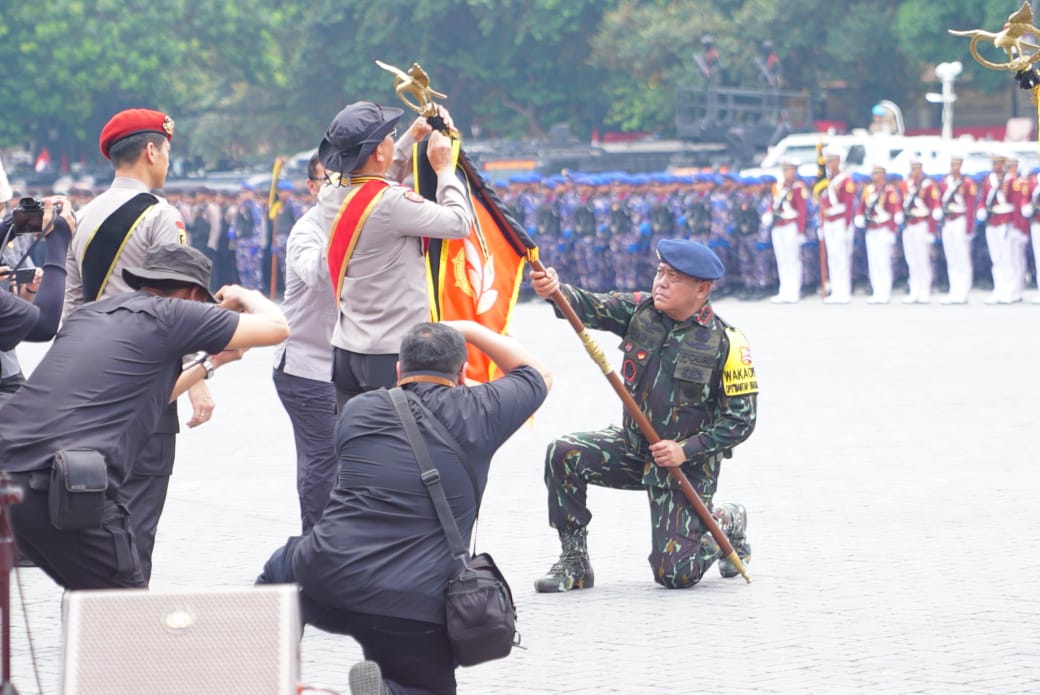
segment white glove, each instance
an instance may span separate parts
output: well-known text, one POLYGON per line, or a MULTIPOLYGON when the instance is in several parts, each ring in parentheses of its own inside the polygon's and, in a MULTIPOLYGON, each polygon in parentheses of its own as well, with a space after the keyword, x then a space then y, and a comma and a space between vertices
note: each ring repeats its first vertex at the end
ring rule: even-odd
POLYGON ((979 208, 976 214, 976 218, 978 222, 986 222, 988 215, 987 211, 983 208, 979 208))
POLYGON ((903 224, 905 220, 904 212, 896 212, 893 218, 894 223, 898 226, 903 224))
POLYGON ((858 228, 862 228, 866 226, 865 217, 861 214, 859 214, 854 216, 853 222, 854 226, 858 228))
POLYGON ((937 222, 942 222, 944 219, 944 214, 942 208, 938 207, 933 209, 931 215, 933 220, 937 222))
POLYGON ((768 228, 773 222, 773 212, 767 212, 763 214, 762 219, 763 224, 768 228))
POLYGON ((1031 203, 1027 203, 1021 207, 1021 212, 1024 218, 1028 219, 1031 218, 1034 212, 1034 207, 1031 203))

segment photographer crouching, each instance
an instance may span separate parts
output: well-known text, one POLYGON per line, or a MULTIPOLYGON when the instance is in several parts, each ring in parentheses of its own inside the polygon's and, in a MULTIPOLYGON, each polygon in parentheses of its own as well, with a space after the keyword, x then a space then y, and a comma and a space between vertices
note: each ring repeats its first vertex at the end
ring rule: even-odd
POLYGON ((22 198, 19 205, 0 222, 0 408, 25 382, 14 349, 22 340, 37 342, 47 341, 54 337, 60 321, 66 280, 65 259, 75 226, 75 219, 71 207, 64 197, 56 196, 43 199, 22 198), (28 257, 29 251, 41 238, 47 238, 46 254, 42 275, 28 257), (36 236, 31 244, 17 243, 31 236, 36 236))
POLYGON ((49 351, 0 416, 0 466, 24 492, 24 501, 12 509, 12 525, 20 550, 59 584, 68 589, 143 587, 147 585, 136 545, 124 481, 169 402, 225 364, 240 359, 245 348, 278 344, 288 337, 288 325, 278 306, 257 292, 227 285, 214 295, 209 292, 211 262, 198 250, 179 244, 166 244, 149 249, 141 266, 126 268, 121 273, 131 292, 85 304, 66 319, 49 351), (182 356, 201 351, 207 354, 182 370, 182 356))

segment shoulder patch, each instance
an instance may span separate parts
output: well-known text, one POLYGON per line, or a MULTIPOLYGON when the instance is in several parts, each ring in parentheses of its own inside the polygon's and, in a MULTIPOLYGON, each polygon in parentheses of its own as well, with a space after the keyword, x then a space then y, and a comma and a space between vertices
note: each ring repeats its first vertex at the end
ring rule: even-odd
POLYGON ((727 397, 748 395, 758 393, 757 377, 753 363, 748 343, 742 332, 728 325, 725 330, 729 343, 729 349, 723 369, 722 376, 723 393, 727 397))
POLYGON ((177 220, 175 224, 176 224, 178 237, 178 243, 183 245, 187 245, 187 238, 185 226, 182 220, 177 220))
POLYGON ((425 198, 417 192, 411 189, 407 189, 404 194, 405 198, 410 201, 420 203, 425 202, 425 198))

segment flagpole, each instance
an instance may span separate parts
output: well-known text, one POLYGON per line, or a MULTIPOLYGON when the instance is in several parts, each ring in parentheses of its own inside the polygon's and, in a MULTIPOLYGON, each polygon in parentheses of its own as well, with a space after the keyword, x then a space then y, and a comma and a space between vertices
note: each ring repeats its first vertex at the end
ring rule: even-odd
POLYGON ((268 199, 268 217, 271 223, 268 244, 270 255, 270 270, 269 297, 273 302, 277 296, 278 278, 278 257, 276 239, 278 228, 278 220, 281 206, 281 202, 277 195, 277 188, 281 170, 284 163, 284 157, 276 157, 273 167, 268 199))

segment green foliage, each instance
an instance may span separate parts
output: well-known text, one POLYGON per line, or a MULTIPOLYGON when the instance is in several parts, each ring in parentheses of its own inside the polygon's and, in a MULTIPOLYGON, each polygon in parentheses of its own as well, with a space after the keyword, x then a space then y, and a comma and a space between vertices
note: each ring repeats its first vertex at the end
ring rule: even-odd
POLYGON ((752 88, 761 84, 754 60, 762 40, 771 39, 784 63, 784 88, 829 97, 830 116, 864 126, 872 103, 886 97, 905 105, 916 102, 935 84, 922 83, 921 76, 939 61, 960 60, 965 66, 964 80, 989 91, 1006 88, 1009 75, 976 66, 967 52, 968 39, 948 36, 946 28, 998 30, 1017 3, 1004 0, 788 0, 434 0, 382 0, 375 2, 242 0, 212 3, 185 0, 53 0, 45 6, 1 0, 0 61, 9 69, 0 89, 5 117, 0 123, 0 145, 48 146, 74 160, 97 161, 96 136, 106 119, 118 109, 142 105, 170 112, 177 121, 176 155, 200 155, 210 162, 222 157, 270 156, 316 145, 332 116, 345 104, 363 98, 396 105, 391 76, 373 64, 377 58, 405 69, 416 60, 429 72, 464 134, 478 125, 484 134, 515 138, 542 137, 555 123, 566 123, 582 138, 595 128, 669 132, 674 121, 674 90, 704 87, 693 56, 702 53, 701 36, 712 34, 721 53, 727 84, 752 88))

